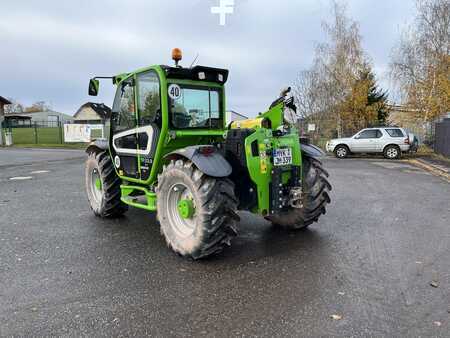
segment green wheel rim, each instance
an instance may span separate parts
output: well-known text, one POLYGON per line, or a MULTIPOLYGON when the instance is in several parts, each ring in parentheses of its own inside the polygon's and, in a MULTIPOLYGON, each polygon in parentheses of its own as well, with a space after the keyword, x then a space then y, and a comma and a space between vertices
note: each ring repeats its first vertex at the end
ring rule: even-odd
POLYGON ((166 205, 167 205, 169 222, 177 235, 183 238, 186 238, 190 236, 195 232, 196 226, 196 207, 192 192, 183 182, 177 182, 170 187, 168 193, 166 205))
POLYGON ((103 195, 102 188, 102 184, 99 172, 97 168, 93 168, 91 172, 90 183, 90 188, 91 194, 96 201, 97 203, 101 203, 103 195))
POLYGON ((191 219, 195 212, 195 209, 193 201, 189 199, 183 199, 181 200, 180 200, 177 207, 178 207, 178 211, 180 215, 183 219, 191 219))
POLYGON ((100 178, 99 177, 95 179, 95 186, 97 190, 102 190, 102 183, 100 178))

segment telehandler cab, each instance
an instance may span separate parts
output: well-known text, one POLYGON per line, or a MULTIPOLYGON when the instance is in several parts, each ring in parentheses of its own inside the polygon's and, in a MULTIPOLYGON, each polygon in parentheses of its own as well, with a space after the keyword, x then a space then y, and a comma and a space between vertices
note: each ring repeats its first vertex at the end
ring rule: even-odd
MULTIPOLYGON (((180 255, 198 259, 222 251, 237 234, 238 210, 248 210, 265 218, 276 225, 290 229, 302 229, 317 221, 330 201, 328 175, 317 158, 322 155, 321 150, 301 139, 295 126, 296 108, 289 88, 283 91, 278 99, 272 103, 268 111, 254 119, 238 121, 225 125, 225 86, 229 70, 200 66, 185 68, 179 66, 181 51, 175 48, 171 54, 176 64, 174 67, 158 65, 111 77, 113 84, 117 86, 110 122, 110 134, 108 138, 95 140, 87 148, 88 155, 85 174, 87 195, 94 214, 101 217, 121 216, 131 206, 157 212, 157 217, 168 246, 180 255)), ((89 80, 89 95, 98 95, 100 76, 89 80)))

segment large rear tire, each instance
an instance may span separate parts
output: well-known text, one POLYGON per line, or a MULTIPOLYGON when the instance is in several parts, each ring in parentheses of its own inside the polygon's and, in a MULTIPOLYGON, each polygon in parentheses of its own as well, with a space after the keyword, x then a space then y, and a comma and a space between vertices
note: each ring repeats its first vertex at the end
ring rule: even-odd
POLYGON ((203 258, 220 252, 231 244, 231 239, 237 235, 235 227, 237 218, 236 211, 238 202, 234 194, 234 185, 229 179, 210 177, 201 172, 191 161, 178 159, 171 162, 158 177, 157 198, 157 213, 161 228, 161 232, 170 248, 178 254, 195 259, 203 258))
POLYGON ((97 152, 89 152, 85 168, 85 185, 88 198, 91 208, 96 216, 103 217, 117 217, 128 211, 128 205, 127 205, 121 201, 121 192, 120 188, 121 180, 116 174, 113 164, 108 153, 104 151, 97 152))
POLYGON ((321 215, 326 213, 326 206, 330 201, 329 192, 332 188, 327 179, 329 175, 327 171, 322 167, 322 163, 317 159, 303 155, 302 182, 302 208, 294 208, 290 207, 287 211, 282 212, 276 215, 265 217, 275 225, 288 229, 292 229, 296 230, 305 228, 317 221, 321 215))
POLYGON ((401 156, 401 152, 400 148, 396 145, 387 145, 383 151, 383 154, 386 159, 394 160, 395 159, 399 159, 401 156))

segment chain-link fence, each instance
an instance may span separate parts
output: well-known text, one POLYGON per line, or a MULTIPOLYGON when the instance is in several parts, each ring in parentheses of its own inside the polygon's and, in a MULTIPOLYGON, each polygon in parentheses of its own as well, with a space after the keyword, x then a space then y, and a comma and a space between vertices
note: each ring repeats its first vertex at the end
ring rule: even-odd
MULTIPOLYGON (((338 137, 336 120, 328 119, 307 118, 299 120, 298 127, 301 135, 309 138, 310 142, 315 145, 319 146, 320 148, 325 149, 326 144, 330 139, 338 137)), ((352 135, 342 135, 343 137, 352 135)))
MULTIPOLYGON (((357 127, 353 127, 341 128, 341 133, 340 137, 348 137, 352 136, 360 130, 366 128, 371 128, 387 126, 400 127, 404 129, 409 133, 415 134, 420 144, 424 144, 433 148, 436 141, 436 126, 439 121, 433 122, 425 122, 412 118, 410 119, 404 119, 399 123, 387 123, 383 125, 371 124, 362 124, 357 127)), ((333 138, 338 138, 338 124, 336 120, 328 119, 314 119, 308 118, 299 121, 298 127, 302 135, 309 137, 312 143, 324 148, 327 141, 333 138)))

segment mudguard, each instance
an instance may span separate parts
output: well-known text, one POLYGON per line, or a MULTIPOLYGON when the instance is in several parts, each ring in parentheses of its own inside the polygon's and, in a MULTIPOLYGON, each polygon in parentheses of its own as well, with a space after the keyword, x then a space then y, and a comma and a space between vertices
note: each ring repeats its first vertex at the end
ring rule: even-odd
POLYGON ((192 161, 200 171, 209 176, 214 177, 228 177, 232 172, 232 167, 219 151, 214 146, 206 145, 196 145, 194 146, 190 146, 171 152, 164 157, 167 159, 175 159, 182 157, 192 161))
POLYGON ((87 152, 85 153, 89 153, 93 151, 95 151, 94 152, 99 150, 102 151, 106 151, 108 148, 108 140, 106 139, 97 139, 93 141, 89 143, 89 144, 85 151, 87 152))
POLYGON ((306 144, 302 143, 301 146, 301 151, 307 155, 314 158, 322 157, 326 155, 324 151, 320 148, 314 145, 310 144, 306 144))

